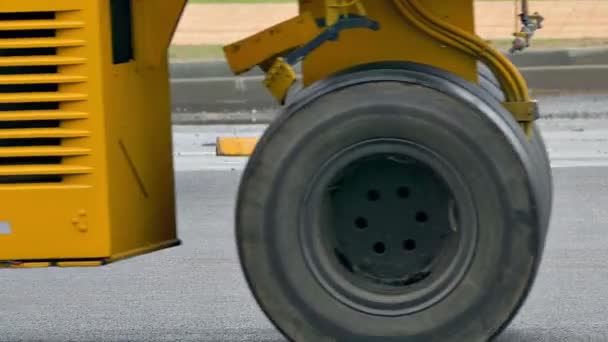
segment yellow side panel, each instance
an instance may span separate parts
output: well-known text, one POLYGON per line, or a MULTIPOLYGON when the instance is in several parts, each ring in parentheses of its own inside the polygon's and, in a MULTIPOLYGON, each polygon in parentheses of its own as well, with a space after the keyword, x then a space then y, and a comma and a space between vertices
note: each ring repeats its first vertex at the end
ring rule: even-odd
POLYGON ((157 67, 166 62, 168 49, 187 0, 132 0, 133 13, 135 13, 134 22, 135 35, 138 37, 135 42, 136 48, 135 54, 139 64, 148 67, 157 67))
MULTIPOLYGON (((34 110, 0 110, 0 121, 59 120, 59 128, 0 129, 0 139, 57 138, 62 142, 57 146, 19 145, 6 147, 0 150, 0 157, 5 158, 58 156, 63 158, 60 164, 23 165, 7 163, 0 171, 5 181, 11 177, 55 175, 64 177, 57 183, 0 184, 0 228, 0 260, 77 259, 105 258, 110 256, 110 242, 105 165, 105 138, 103 134, 103 105, 101 99, 100 51, 96 43, 101 29, 98 17, 99 9, 97 1, 63 0, 50 1, 34 0, 0 1, 0 13, 29 12, 50 12, 55 19, 35 20, 18 19, 4 24, 4 29, 32 30, 53 27, 57 30, 54 38, 12 39, 0 39, 0 47, 5 48, 28 46, 35 47, 58 47, 53 55, 0 56, 0 67, 57 66, 57 72, 49 75, 20 73, 0 77, 0 84, 11 85, 57 83, 59 88, 54 92, 0 93, 0 100, 7 104, 27 104, 50 101, 57 103, 58 109, 34 110)), ((35 263, 42 266, 46 263, 35 263)))
MULTIPOLYGON (((109 30, 101 34, 104 82, 103 97, 105 99, 106 133, 109 185, 109 205, 111 216, 111 235, 112 259, 131 254, 138 254, 157 249, 159 245, 170 246, 178 243, 176 232, 173 165, 172 151, 169 79, 168 63, 166 59, 157 65, 151 65, 137 57, 158 52, 154 49, 136 50, 147 47, 135 43, 135 60, 126 63, 114 65, 111 60, 111 33, 109 30)), ((171 20, 162 20, 158 22, 159 32, 170 31, 170 26, 177 18, 171 20)), ((100 17, 105 27, 109 26, 110 18, 106 11, 102 11, 100 17)), ((141 32, 146 22, 135 19, 135 32, 141 32)), ((147 13, 155 17, 161 17, 162 12, 147 13)), ((106 6, 108 0, 99 1, 106 6)), ((138 13, 138 9, 134 6, 134 13, 138 13)))
MULTIPOLYGON (((381 26, 380 31, 374 31, 359 29, 344 31, 337 42, 328 42, 308 56, 303 63, 303 75, 304 83, 308 85, 324 78, 334 73, 356 65, 382 61, 410 61, 435 66, 452 72, 471 81, 477 81, 477 70, 475 60, 467 55, 445 46, 425 35, 413 27, 402 18, 392 1, 386 0, 362 0, 368 15, 371 19, 379 22, 381 26)), ((474 13, 472 0, 423 0, 425 7, 441 18, 470 32, 474 31, 474 13)), ((314 1, 300 0, 300 11, 313 10, 316 16, 323 16, 324 12, 321 6, 322 1, 314 1)))
POLYGON ((0 226, 4 227, 0 236, 0 260, 22 260, 80 258, 102 257, 109 254, 109 245, 108 232, 103 225, 104 219, 100 215, 98 211, 94 210, 96 197, 93 188, 84 186, 0 186, 1 205, 0 214, 0 226))
POLYGON ((19 0, 0 2, 0 13, 9 13, 10 20, 1 22, 0 31, 31 30, 36 38, 22 38, 17 35, 0 36, 0 68, 15 68, 0 76, 0 85, 12 91, 0 91, 0 120, 23 128, 0 128, 0 184, 0 209, 0 263, 19 265, 29 261, 42 262, 36 265, 95 266, 102 260, 112 260, 172 246, 178 243, 175 226, 169 79, 166 50, 186 0, 133 0, 133 15, 135 60, 114 66, 112 59, 112 37, 109 0, 19 0), (23 47, 46 49, 33 51, 31 55, 21 56, 10 49, 23 47), (20 67, 53 67, 29 74, 20 67), (48 28, 56 30, 52 37, 38 36, 48 28), (33 87, 31 92, 20 91, 22 86, 33 87), (38 119, 52 123, 39 126, 38 119), (41 86, 49 83, 56 85, 52 88, 41 86), (53 139, 44 144, 39 139, 53 139), (17 12, 35 12, 13 15, 17 12))

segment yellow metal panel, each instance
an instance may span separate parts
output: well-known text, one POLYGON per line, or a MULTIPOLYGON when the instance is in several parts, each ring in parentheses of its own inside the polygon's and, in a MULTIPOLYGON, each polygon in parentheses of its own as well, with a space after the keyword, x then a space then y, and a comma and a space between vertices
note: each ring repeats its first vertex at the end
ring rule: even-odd
POLYGON ((97 267, 102 265, 104 263, 101 261, 61 261, 63 262, 58 262, 55 264, 59 267, 97 267))
POLYGON ((24 74, 20 75, 0 75, 0 85, 31 84, 49 84, 68 83, 72 83, 83 82, 87 80, 86 76, 76 75, 47 74, 46 74, 24 74))
POLYGON ((222 156, 250 156, 253 152, 258 141, 258 138, 231 137, 219 137, 217 140, 217 146, 216 150, 217 155, 222 156))
POLYGON ((158 243, 149 244, 142 247, 132 249, 122 252, 114 253, 111 258, 107 259, 108 262, 113 262, 139 255, 177 246, 181 244, 181 241, 178 239, 172 239, 174 240, 169 240, 158 243))
POLYGON ((84 112, 71 111, 51 110, 41 110, 39 111, 0 111, 0 122, 5 121, 17 121, 40 120, 59 120, 82 119, 87 118, 88 114, 84 112))
POLYGON ((75 9, 87 8, 94 9, 95 1, 89 0, 85 1, 81 0, 53 0, 49 1, 39 0, 14 0, 9 1, 4 1, 0 2, 0 12, 5 12, 9 13, 14 12, 35 12, 54 11, 52 12, 61 11, 72 11, 75 9))
POLYGON ((82 174, 86 174, 92 172, 91 167, 81 166, 59 165, 2 165, 0 168, 0 176, 12 176, 35 175, 59 175, 82 174))
POLYGON ((57 56, 12 56, 10 57, 0 57, 0 67, 25 66, 51 66, 58 65, 56 66, 67 65, 75 65, 84 64, 87 60, 81 57, 57 56))
POLYGON ((101 257, 109 254, 108 233, 104 227, 103 218, 97 210, 91 210, 95 192, 91 187, 58 185, 49 186, 43 185, 5 185, 0 187, 0 196, 3 200, 0 215, 2 221, 10 225, 10 234, 0 236, 0 260, 59 259, 101 257), (86 231, 80 228, 85 225, 86 231))
POLYGON ((83 130, 70 129, 54 128, 33 128, 29 129, 6 129, 0 130, 0 139, 13 139, 36 138, 76 138, 89 136, 90 132, 83 130))
POLYGON ((286 62, 284 58, 278 57, 267 72, 264 84, 270 91, 273 96, 277 99, 280 104, 284 104, 286 98, 289 90, 297 80, 297 75, 294 69, 286 62))
POLYGON ((90 149, 74 147, 50 146, 29 146, 27 147, 0 147, 0 158, 23 157, 48 156, 71 156, 86 155, 92 152, 90 149))
POLYGON ((22 263, 18 263, 12 264, 11 263, 10 268, 46 268, 50 266, 50 262, 24 262, 22 263))
POLYGON ((50 92, 38 92, 36 93, 0 93, 0 103, 22 103, 45 102, 79 101, 87 99, 87 94, 72 93, 50 92))
POLYGON ((134 18, 134 31, 137 38, 135 42, 136 60, 140 67, 160 67, 166 62, 167 56, 167 50, 170 44, 183 10, 186 4, 187 0, 133 0, 133 13, 137 14, 134 18))
POLYGON ((26 38, 22 39, 4 39, 0 40, 0 49, 10 49, 33 48, 58 47, 74 47, 81 46, 85 45, 85 41, 77 39, 70 39, 48 38, 26 38))
POLYGON ((0 121, 60 120, 60 128, 30 129, 0 129, 0 138, 19 138, 45 137, 60 138, 60 146, 20 146, 0 148, 0 158, 61 156, 60 164, 14 165, 0 166, 0 177, 59 175, 58 183, 17 183, 0 185, 0 222, 10 223, 11 233, 0 236, 0 260, 54 260, 58 266, 97 266, 99 262, 74 263, 73 260, 106 260, 144 253, 178 244, 175 225, 169 85, 169 76, 166 50, 186 0, 134 0, 134 25, 135 61, 113 66, 109 0, 58 0, 52 1, 20 0, 16 1, 0 1, 0 13, 25 12, 54 12, 55 20, 15 20, 2 22, 0 30, 56 29, 54 38, 0 38, 0 49, 55 47, 57 54, 49 56, 0 56, 0 67, 41 66, 58 66, 56 75, 2 75, 0 81, 4 84, 58 84, 57 92, 0 93, 0 103, 15 105, 50 102, 59 105, 57 110, 21 110, 0 111, 0 121))
MULTIPOLYGON (((145 253, 151 245, 170 246, 177 242, 175 215, 174 180, 172 151, 169 79, 168 62, 166 58, 171 36, 186 0, 173 1, 159 0, 135 0, 133 4, 133 12, 137 14, 134 19, 135 45, 135 58, 132 62, 116 65, 102 63, 102 80, 106 129, 103 136, 107 141, 106 157, 108 162, 108 180, 112 257, 145 253)), ((99 39, 102 56, 111 56, 111 30, 102 30, 99 39)), ((98 15, 103 27, 109 27, 109 11, 100 11, 98 15)), ((108 0, 99 2, 102 8, 107 8, 108 0)))
POLYGON ((229 45, 224 48, 227 60, 233 72, 239 74, 247 71, 259 64, 272 58, 278 54, 282 54, 307 43, 320 33, 320 31, 313 16, 306 11, 299 16, 278 24, 250 37, 229 45))
MULTIPOLYGON (((382 61, 411 61, 435 66, 452 72, 471 81, 477 81, 477 71, 475 59, 452 48, 443 45, 414 28, 400 16, 392 1, 362 0, 369 17, 379 22, 382 28, 378 31, 356 29, 343 32, 338 42, 329 42, 313 52, 305 59, 302 66, 304 84, 308 85, 341 70, 357 65, 382 61)), ((474 26, 473 0, 424 0, 422 4, 436 15, 472 33, 474 26)), ((301 11, 314 7, 313 3, 301 0, 301 11)), ((318 12, 320 8, 314 8, 318 12)))
POLYGON ((84 27, 84 23, 80 21, 71 21, 49 20, 15 20, 13 21, 10 20, 6 21, 0 21, 0 31, 19 30, 31 30, 54 29, 80 28, 84 27))
POLYGON ((0 185, 0 221, 10 223, 12 233, 0 236, 0 260, 52 260, 106 258, 110 255, 110 241, 107 188, 104 147, 104 111, 101 93, 101 62, 107 60, 99 46, 99 35, 102 30, 107 31, 109 26, 101 26, 98 18, 101 8, 97 1, 63 0, 48 1, 32 0, 0 1, 0 12, 54 12, 55 18, 52 22, 35 20, 3 21, 3 29, 56 29, 54 38, 32 38, 0 39, 0 49, 50 47, 56 47, 56 55, 34 56, 0 56, 0 67, 41 66, 59 66, 55 75, 17 75, 3 78, 4 82, 14 84, 36 84, 40 82, 60 83, 58 92, 43 92, 0 94, 0 102, 11 104, 45 102, 58 103, 58 110, 0 111, 0 121, 62 120, 59 130, 14 131, 0 128, 0 135, 7 137, 49 136, 61 139, 61 146, 17 146, 0 150, 0 156, 63 156, 60 164, 8 165, 0 167, 0 177, 56 175, 62 177, 58 183, 17 183, 0 185))

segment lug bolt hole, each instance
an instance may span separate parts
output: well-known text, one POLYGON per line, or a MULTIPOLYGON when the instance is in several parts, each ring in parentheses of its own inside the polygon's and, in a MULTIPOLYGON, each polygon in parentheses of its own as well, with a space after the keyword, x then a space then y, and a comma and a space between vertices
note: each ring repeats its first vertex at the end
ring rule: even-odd
POLYGON ((368 227, 368 220, 363 217, 358 217, 355 221, 355 226, 359 229, 364 229, 368 227))
POLYGON ((416 241, 414 240, 408 239, 403 242, 403 249, 407 251, 412 251, 416 249, 416 241))
POLYGON ((375 253, 379 254, 383 254, 386 252, 386 248, 385 244, 381 242, 378 242, 374 244, 373 249, 375 253))
POLYGON ((410 189, 406 187, 399 187, 397 190, 397 195, 401 198, 408 198, 410 195, 410 189))
POLYGON ((428 221, 428 215, 426 212, 420 211, 421 212, 417 212, 415 217, 416 221, 420 223, 424 223, 428 221))
POLYGON ((369 190, 367 194, 368 200, 371 201, 377 201, 380 199, 380 195, 379 191, 375 190, 369 190))

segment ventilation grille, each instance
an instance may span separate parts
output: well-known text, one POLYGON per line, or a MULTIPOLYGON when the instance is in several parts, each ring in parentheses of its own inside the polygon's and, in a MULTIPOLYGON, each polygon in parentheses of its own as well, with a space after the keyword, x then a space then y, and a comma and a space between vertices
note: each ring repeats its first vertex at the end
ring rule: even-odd
POLYGON ((81 20, 63 19, 73 17, 74 11, 68 15, 58 12, 0 13, 0 184, 49 183, 62 183, 67 177, 91 173, 91 168, 80 164, 91 151, 86 146, 90 132, 77 123, 87 119, 86 111, 78 110, 87 99, 86 88, 87 79, 84 75, 74 74, 74 70, 81 70, 87 60, 79 55, 85 43, 84 39, 80 39, 85 23, 81 20))

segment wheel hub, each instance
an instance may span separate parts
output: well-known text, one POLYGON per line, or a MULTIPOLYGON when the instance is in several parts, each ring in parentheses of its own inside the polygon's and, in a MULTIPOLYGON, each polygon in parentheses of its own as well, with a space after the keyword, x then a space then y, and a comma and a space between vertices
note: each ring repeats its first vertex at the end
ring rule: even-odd
POLYGON ((300 229, 301 245, 309 267, 321 285, 335 298, 358 310, 378 315, 401 315, 421 310, 438 302, 460 281, 471 259, 476 241, 476 226, 470 200, 459 178, 439 156, 417 145, 402 140, 378 139, 357 144, 339 153, 322 168, 311 183, 309 195, 304 206, 300 229))
POLYGON ((354 275, 374 284, 390 287, 404 287, 422 281, 431 274, 433 263, 437 260, 444 245, 457 236, 457 229, 450 221, 450 208, 449 191, 429 168, 411 159, 377 158, 356 163, 331 191, 331 201, 334 229, 331 237, 333 250, 344 269, 354 275))

